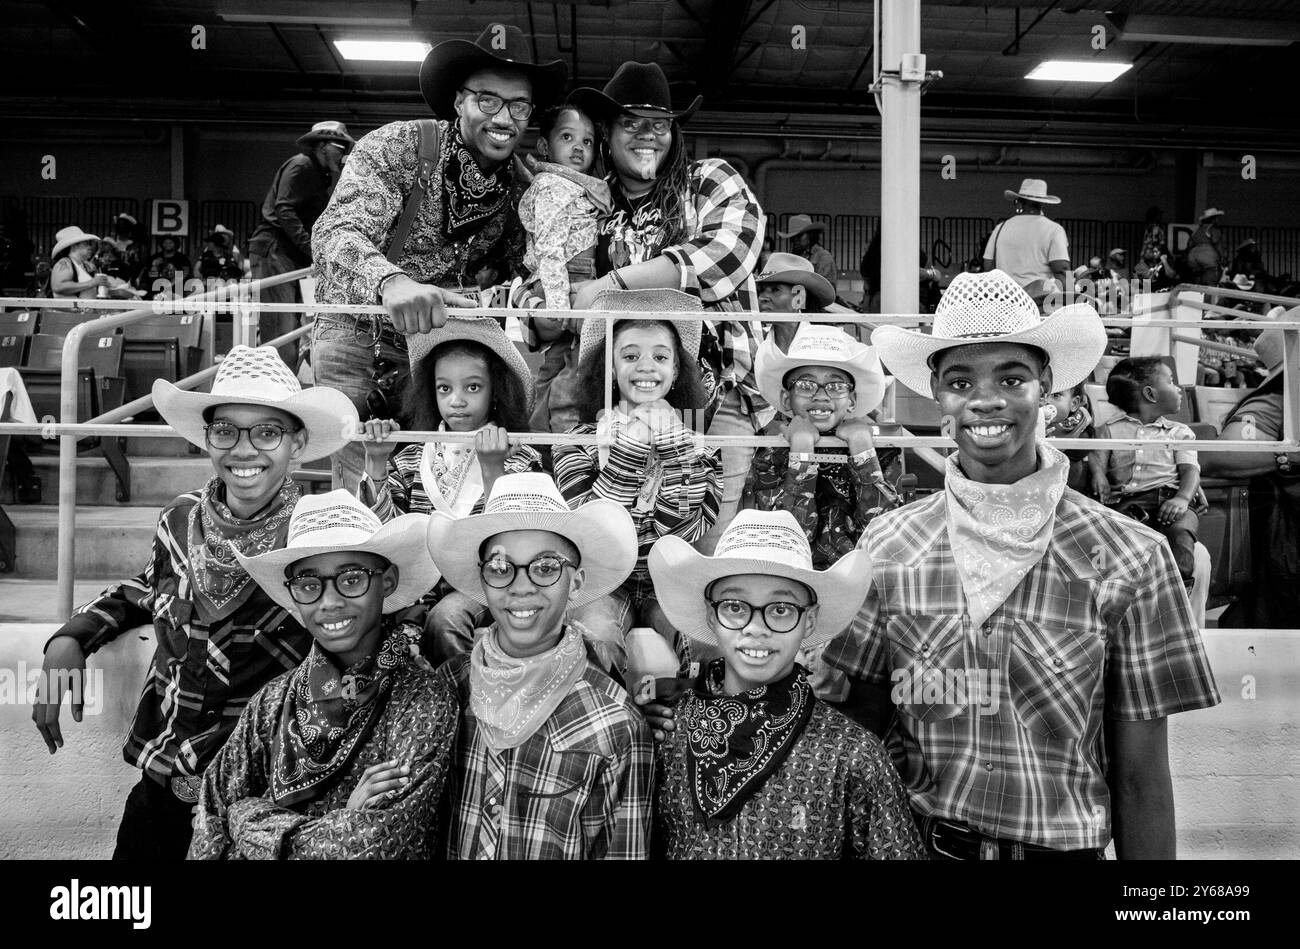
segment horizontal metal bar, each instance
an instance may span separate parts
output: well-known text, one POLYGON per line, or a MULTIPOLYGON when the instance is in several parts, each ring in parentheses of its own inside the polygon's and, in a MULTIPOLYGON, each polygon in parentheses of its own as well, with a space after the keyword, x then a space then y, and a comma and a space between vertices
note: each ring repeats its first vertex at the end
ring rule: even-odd
POLYGON ((1252 350, 1213 341, 1199 339, 1181 334, 1175 333, 1170 336, 1175 341, 1195 345, 1199 347, 1227 353, 1253 359, 1258 358, 1258 353, 1252 350))

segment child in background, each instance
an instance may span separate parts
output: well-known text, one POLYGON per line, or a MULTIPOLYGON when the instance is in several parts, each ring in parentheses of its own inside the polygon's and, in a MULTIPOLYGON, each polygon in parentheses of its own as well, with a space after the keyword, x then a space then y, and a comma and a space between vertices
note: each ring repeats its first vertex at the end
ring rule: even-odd
MULTIPOLYGON (((1044 397, 1043 405, 1051 409, 1045 413, 1045 437, 1090 438, 1095 437, 1083 382, 1069 389, 1056 392, 1044 397)), ((1072 449, 1063 451, 1070 463, 1067 487, 1086 493, 1091 487, 1090 467, 1088 463, 1089 449, 1072 449)))
MULTIPOLYGON (((1199 490, 1199 465, 1196 451, 1175 449, 1172 444, 1155 444, 1132 450, 1092 450, 1089 460, 1094 488, 1099 499, 1162 533, 1168 540, 1184 582, 1190 587, 1193 573, 1193 555, 1199 523, 1196 513, 1190 507, 1199 490)), ((1115 365, 1107 380, 1107 395, 1110 402, 1126 414, 1098 429, 1097 437, 1159 439, 1168 442, 1196 439, 1188 425, 1164 417, 1181 409, 1182 390, 1175 382, 1170 367, 1158 357, 1130 357, 1115 365)))
MULTIPOLYGON (((519 217, 527 233, 527 251, 523 262, 540 285, 547 309, 569 309, 571 280, 594 279, 597 218, 609 212, 611 200, 608 184, 590 173, 596 160, 597 142, 594 122, 575 106, 568 104, 549 109, 540 119, 539 156, 535 177, 519 203, 519 217)), ((525 340, 533 352, 544 348, 545 357, 536 379, 533 430, 562 432, 580 421, 576 411, 576 348, 580 330, 576 320, 533 316, 521 319, 525 340)))

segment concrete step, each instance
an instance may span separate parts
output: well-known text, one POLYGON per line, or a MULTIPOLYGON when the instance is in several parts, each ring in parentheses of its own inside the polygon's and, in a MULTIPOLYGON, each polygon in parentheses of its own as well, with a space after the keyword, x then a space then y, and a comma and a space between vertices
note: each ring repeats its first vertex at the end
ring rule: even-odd
MULTIPOLYGON (((185 457, 138 457, 130 459, 131 495, 130 506, 161 507, 178 495, 201 486, 212 474, 211 462, 204 456, 185 457)), ((117 482, 105 459, 99 455, 78 456, 77 469, 77 499, 79 504, 90 506, 109 506, 117 504, 117 482)), ((41 505, 56 505, 58 501, 59 458, 51 455, 32 456, 33 467, 42 484, 41 505)), ((7 503, 13 496, 7 471, 4 483, 0 485, 0 496, 7 503)))
MULTIPOLYGON (((114 506, 110 507, 79 506, 77 511, 75 565, 76 577, 126 577, 139 572, 147 562, 161 507, 114 506)), ((57 576, 58 508, 47 506, 5 506, 16 530, 16 569, 4 578, 52 579, 57 576)))
MULTIPOLYGON (((0 623, 61 623, 64 618, 59 612, 57 604, 57 580, 51 579, 14 578, 8 575, 0 575, 0 623)), ((85 604, 123 577, 113 577, 101 579, 79 579, 74 582, 74 607, 85 604)))

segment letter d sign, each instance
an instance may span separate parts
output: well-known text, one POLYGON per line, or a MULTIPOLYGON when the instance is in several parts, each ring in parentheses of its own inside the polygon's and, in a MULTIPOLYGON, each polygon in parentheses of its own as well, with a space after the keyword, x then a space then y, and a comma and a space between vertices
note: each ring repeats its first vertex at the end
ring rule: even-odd
POLYGON ((154 236, 188 236, 188 200, 154 199, 152 203, 152 224, 151 231, 154 236))

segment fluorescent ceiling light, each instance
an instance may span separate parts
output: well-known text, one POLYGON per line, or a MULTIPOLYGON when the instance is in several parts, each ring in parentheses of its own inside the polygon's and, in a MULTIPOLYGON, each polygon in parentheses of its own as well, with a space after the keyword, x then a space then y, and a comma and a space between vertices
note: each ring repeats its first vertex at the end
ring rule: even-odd
POLYGON ((411 8, 407 0, 366 0, 365 4, 350 0, 215 0, 214 11, 225 22, 260 24, 281 24, 315 26, 322 25, 349 25, 376 28, 410 27, 411 21, 411 8))
POLYGON ((1300 29, 1293 23, 1235 19, 1171 16, 1109 16, 1120 33, 1120 38, 1126 41, 1190 44, 1271 46, 1286 46, 1300 39, 1300 29))
POLYGON ((1105 83, 1113 80, 1131 68, 1131 63, 1108 62, 1091 60, 1078 61, 1062 60, 1047 60, 1036 67, 1024 78, 1044 81, 1105 83))
POLYGON ((334 40, 334 45, 345 59, 353 61, 422 62, 432 45, 426 42, 403 41, 354 40, 334 40))

